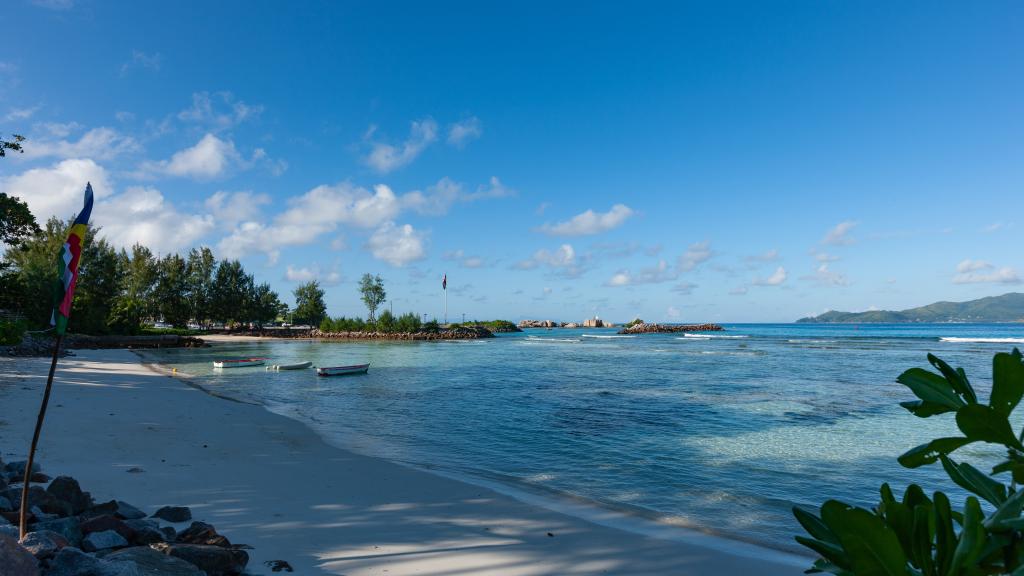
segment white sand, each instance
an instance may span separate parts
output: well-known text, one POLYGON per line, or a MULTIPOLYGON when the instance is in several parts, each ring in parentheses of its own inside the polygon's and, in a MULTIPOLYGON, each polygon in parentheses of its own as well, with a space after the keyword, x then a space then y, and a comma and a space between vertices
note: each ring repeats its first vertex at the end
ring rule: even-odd
MULTIPOLYGON (((418 574, 454 575, 487 574, 518 575, 553 574, 720 574, 797 575, 810 564, 809 560, 674 529, 664 531, 670 538, 653 537, 598 524, 527 503, 487 489, 331 447, 303 425, 255 406, 214 397, 180 381, 151 371, 130 351, 84 351, 61 361, 37 458, 49 475, 71 474, 100 501, 116 497, 151 512, 161 505, 190 505, 195 518, 212 523, 233 542, 252 544, 250 569, 253 574, 271 574, 264 560, 287 560, 298 574, 391 575, 418 574)), ((0 448, 6 461, 25 457, 41 395, 49 359, 0 359, 0 448)), ((591 510, 591 520, 613 518, 591 510)))

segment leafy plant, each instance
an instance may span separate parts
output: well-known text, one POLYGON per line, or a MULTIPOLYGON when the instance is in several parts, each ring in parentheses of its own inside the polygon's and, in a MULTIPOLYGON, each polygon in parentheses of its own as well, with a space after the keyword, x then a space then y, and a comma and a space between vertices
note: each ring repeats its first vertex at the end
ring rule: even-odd
POLYGON ((952 481, 974 495, 968 496, 962 510, 954 510, 947 495, 936 490, 930 499, 921 487, 912 483, 898 500, 887 483, 881 486, 881 501, 872 511, 833 500, 824 503, 817 514, 794 506, 794 516, 810 536, 796 536, 796 540, 821 556, 807 573, 827 572, 839 575, 874 575, 967 576, 997 574, 1024 576, 1024 492, 1016 486, 1024 480, 1024 431, 1015 436, 1009 418, 1024 396, 1024 359, 1016 348, 1010 353, 998 353, 993 360, 993 384, 988 403, 981 403, 963 368, 954 368, 930 353, 927 359, 939 373, 914 367, 896 378, 919 399, 900 403, 902 407, 921 419, 951 413, 962 435, 938 438, 909 450, 897 459, 905 467, 914 468, 939 462, 952 481), (967 463, 955 461, 950 454, 975 441, 999 445, 1006 449, 1007 459, 993 466, 989 475, 967 463), (989 504, 992 511, 987 514, 982 510, 981 499, 989 504), (996 475, 1008 475, 1009 484, 996 479, 996 475))
POLYGON ((0 345, 16 345, 21 344, 26 327, 24 322, 15 320, 4 320, 0 319, 0 345))

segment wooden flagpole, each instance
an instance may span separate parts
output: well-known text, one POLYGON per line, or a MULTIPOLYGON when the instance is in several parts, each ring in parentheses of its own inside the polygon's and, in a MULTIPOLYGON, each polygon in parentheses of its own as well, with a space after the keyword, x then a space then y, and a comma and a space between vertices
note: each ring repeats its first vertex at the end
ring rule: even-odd
POLYGON ((19 524, 19 541, 23 541, 26 535, 26 522, 28 507, 28 494, 35 452, 40 435, 52 387, 52 383, 62 343, 63 335, 59 333, 56 338, 53 356, 45 389, 33 436, 25 470, 21 498, 19 524))

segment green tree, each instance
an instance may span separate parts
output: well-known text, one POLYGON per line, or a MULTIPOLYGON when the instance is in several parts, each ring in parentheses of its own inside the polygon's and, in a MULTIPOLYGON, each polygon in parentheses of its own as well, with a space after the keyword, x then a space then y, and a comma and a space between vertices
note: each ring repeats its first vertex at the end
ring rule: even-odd
POLYGON ((190 308, 190 317, 196 322, 204 326, 211 317, 211 297, 214 275, 217 265, 216 260, 211 250, 207 247, 193 248, 189 253, 186 266, 187 282, 187 296, 190 308))
POLYGON ((372 323, 376 322, 376 311, 386 298, 386 293, 382 279, 379 275, 374 276, 366 272, 361 278, 359 288, 361 295, 361 299, 368 309, 368 315, 367 322, 372 323))
POLYGON ((390 310, 384 310, 380 315, 376 321, 377 329, 383 332, 388 333, 394 332, 396 328, 396 320, 390 310))
POLYGON ((217 267, 212 284, 210 298, 210 305, 211 317, 227 324, 233 321, 238 322, 245 321, 252 292, 252 277, 246 274, 243 267, 238 260, 222 260, 217 267))
POLYGON ((267 283, 262 283, 255 286, 253 298, 253 315, 249 319, 254 321, 261 327, 265 324, 274 321, 282 311, 282 306, 286 306, 281 302, 277 293, 273 291, 267 283))
POLYGON ((5 157, 8 150, 23 153, 22 144, 27 138, 17 134, 12 134, 12 140, 6 140, 0 136, 0 157, 5 157))
POLYGON ((32 236, 41 231, 34 217, 25 202, 16 197, 10 196, 4 193, 0 193, 0 244, 8 245, 8 249, 19 248, 32 236))
POLYGON ((297 286, 293 292, 295 299, 295 305, 293 313, 293 321, 297 324, 307 324, 315 327, 319 325, 326 316, 326 306, 324 300, 324 292, 316 280, 311 281, 297 286))
POLYGON ((92 334, 103 334, 109 332, 108 319, 123 281, 119 264, 117 251, 104 239, 96 238, 97 230, 90 229, 87 233, 80 261, 79 274, 69 329, 78 332, 92 334))
POLYGON ((112 308, 109 323, 115 332, 131 334, 137 333, 141 328, 144 321, 159 312, 153 298, 153 291, 158 275, 158 267, 157 262, 149 248, 136 243, 128 254, 123 248, 118 256, 121 280, 121 288, 112 308))
POLYGON ((186 260, 176 254, 166 256, 159 261, 157 275, 153 293, 157 314, 165 321, 177 328, 186 328, 190 315, 191 308, 187 292, 189 287, 186 260))

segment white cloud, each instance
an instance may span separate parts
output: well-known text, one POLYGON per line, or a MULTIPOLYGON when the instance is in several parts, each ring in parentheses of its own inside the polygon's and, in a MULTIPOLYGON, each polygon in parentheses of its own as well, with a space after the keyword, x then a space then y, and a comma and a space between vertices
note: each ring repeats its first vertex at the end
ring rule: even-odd
POLYGON ((132 50, 132 57, 122 65, 120 70, 121 76, 124 76, 133 69, 138 68, 142 68, 154 71, 159 71, 161 66, 161 60, 162 58, 160 53, 148 54, 138 50, 132 50))
POLYGON ((425 257, 424 238, 423 234, 414 230, 412 226, 408 224, 398 226, 389 221, 380 226, 371 236, 367 242, 367 246, 373 256, 394 266, 400 267, 425 257))
POLYGON ((837 245, 847 245, 852 244, 856 241, 850 234, 854 227, 858 224, 853 221, 845 221, 838 224, 830 230, 822 240, 822 244, 837 245))
POLYGON ((296 268, 291 265, 287 265, 284 277, 285 280, 296 283, 303 283, 316 280, 323 286, 329 287, 339 285, 342 280, 341 274, 336 271, 325 272, 320 269, 319 265, 314 263, 311 267, 296 268))
POLYGON ((1004 228, 1008 228, 1011 227, 1003 222, 995 222, 983 228, 983 232, 990 233, 998 231, 1004 228))
POLYGON ((503 185, 497 177, 491 176, 488 186, 481 186, 474 192, 465 192, 462 184, 445 177, 422 192, 417 190, 404 194, 401 199, 403 208, 408 208, 425 215, 437 216, 446 214, 455 202, 472 202, 477 200, 513 196, 515 192, 503 185))
POLYGON ((784 267, 779 266, 771 276, 765 279, 757 279, 753 284, 761 286, 778 286, 784 283, 787 278, 787 273, 784 267))
POLYGON ((674 306, 670 305, 666 311, 666 316, 670 319, 677 319, 681 317, 681 311, 674 306))
POLYGON ((997 268, 986 261, 965 259, 957 265, 957 273, 953 278, 953 283, 957 284, 980 283, 1014 284, 1022 283, 1017 271, 1010 267, 997 268))
POLYGON ((459 262, 460 266, 464 268, 482 268, 487 265, 486 260, 479 256, 472 256, 468 255, 461 249, 459 250, 446 252, 443 256, 444 260, 459 262))
POLYGON ((566 221, 554 224, 544 224, 539 230, 551 235, 564 236, 577 236, 597 234, 611 230, 621 225, 630 217, 636 213, 625 204, 615 204, 608 212, 598 213, 590 209, 566 221))
POLYGON ((4 120, 9 122, 16 121, 27 120, 42 107, 38 105, 33 107, 23 108, 13 108, 4 116, 4 120))
MULTIPOLYGON (((149 161, 143 163, 137 175, 141 177, 157 174, 206 180, 216 178, 235 168, 245 169, 251 166, 240 154, 231 140, 223 140, 208 132, 196 145, 176 152, 170 159, 156 162, 149 161)), ((253 160, 259 159, 265 156, 261 148, 254 151, 253 160)))
POLYGON ((44 222, 52 215, 66 220, 81 209, 86 183, 91 182, 93 187, 96 200, 109 196, 112 192, 111 182, 105 169, 91 159, 67 159, 47 168, 34 168, 17 175, 0 179, 0 189, 12 196, 16 196, 26 202, 37 220, 44 222))
POLYGON ((816 261, 823 263, 838 261, 840 258, 835 255, 829 254, 823 251, 819 251, 812 249, 810 253, 813 255, 816 261))
POLYGON ((620 271, 611 277, 604 285, 614 287, 635 285, 660 283, 675 280, 679 274, 673 271, 665 260, 660 260, 656 266, 642 269, 634 275, 628 271, 620 271))
POLYGON ((511 197, 516 195, 516 191, 502 184, 498 177, 492 175, 487 186, 480 185, 475 192, 464 194, 460 199, 467 202, 483 199, 487 199, 511 197))
POLYGON ((478 118, 474 116, 453 124, 449 126, 447 140, 448 144, 456 147, 461 148, 468 142, 474 139, 479 138, 482 134, 482 127, 478 118))
POLYGON ((168 202, 160 191, 151 187, 129 187, 123 192, 108 199, 101 205, 97 205, 93 213, 95 223, 101 227, 100 234, 117 247, 128 247, 137 243, 147 246, 155 252, 164 254, 188 249, 198 240, 213 230, 216 225, 211 215, 186 214, 180 212, 168 202))
POLYGON ((779 254, 777 249, 771 249, 763 253, 756 255, 748 256, 744 259, 750 262, 774 262, 779 260, 779 254))
POLYGON ((569 244, 563 244, 558 248, 552 251, 545 249, 537 250, 531 258, 519 262, 513 265, 513 269, 524 270, 529 270, 544 266, 559 274, 572 278, 580 275, 583 271, 577 260, 575 249, 569 244))
POLYGON ((264 194, 256 194, 250 191, 241 191, 235 192, 217 191, 204 202, 205 207, 209 211, 219 224, 233 225, 239 222, 256 219, 261 213, 260 206, 271 203, 270 195, 264 194))
POLYGON ((264 109, 262 105, 250 105, 240 100, 236 100, 231 92, 217 92, 212 95, 207 92, 197 92, 192 94, 192 106, 179 112, 177 116, 179 120, 203 126, 208 130, 219 131, 231 128, 261 115, 264 109))
POLYGON ((694 269, 711 258, 714 254, 709 241, 704 241, 690 245, 685 253, 679 257, 677 267, 680 272, 686 272, 694 269))
MULTIPOLYGON (((364 160, 369 166, 382 173, 386 173, 411 163, 423 150, 437 139, 437 123, 430 117, 411 123, 410 136, 400 145, 393 145, 381 142, 374 142, 370 144, 371 150, 364 160)), ((369 135, 373 134, 375 130, 371 128, 369 135)))
POLYGON ((687 295, 692 294, 693 289, 697 287, 697 285, 692 283, 686 282, 682 282, 670 288, 672 291, 680 294, 687 295))
POLYGON ((827 262, 819 265, 813 274, 800 277, 803 279, 817 282, 824 285, 845 286, 849 285, 849 281, 845 275, 841 273, 833 271, 829 268, 829 264, 827 262))
POLYGON ((66 158, 90 158, 96 160, 110 160, 124 154, 138 151, 140 147, 137 141, 110 128, 102 127, 91 129, 74 142, 64 139, 79 126, 75 123, 49 123, 40 126, 59 139, 33 139, 31 146, 26 146, 23 158, 28 159, 51 157, 66 158))
POLYGON ((372 193, 366 189, 347 182, 343 182, 336 185, 321 185, 290 201, 291 207, 277 219, 276 223, 318 229, 332 229, 338 224, 348 224, 362 228, 373 228, 397 216, 401 209, 401 202, 390 188, 383 184, 375 186, 372 193))

